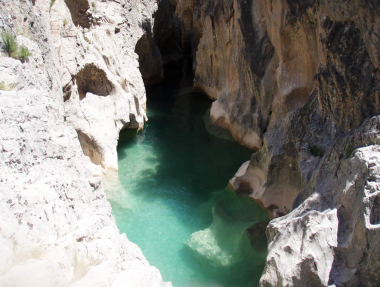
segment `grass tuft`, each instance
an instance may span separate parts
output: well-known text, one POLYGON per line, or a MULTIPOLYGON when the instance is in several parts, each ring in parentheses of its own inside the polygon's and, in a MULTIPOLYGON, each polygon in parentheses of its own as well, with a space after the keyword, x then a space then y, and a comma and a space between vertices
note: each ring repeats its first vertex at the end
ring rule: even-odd
POLYGON ((1 36, 3 44, 5 50, 8 54, 8 56, 12 57, 16 57, 17 55, 18 45, 12 32, 13 31, 8 30, 4 30, 1 32, 1 36))
POLYGON ((26 46, 22 45, 19 47, 17 41, 16 43, 15 37, 12 32, 12 31, 8 30, 4 30, 1 32, 1 36, 4 50, 7 52, 8 56, 17 59, 21 60, 23 64, 31 54, 26 46))
POLYGON ((23 45, 21 45, 18 52, 18 59, 20 59, 23 64, 27 59, 28 57, 32 55, 29 51, 27 47, 23 45))

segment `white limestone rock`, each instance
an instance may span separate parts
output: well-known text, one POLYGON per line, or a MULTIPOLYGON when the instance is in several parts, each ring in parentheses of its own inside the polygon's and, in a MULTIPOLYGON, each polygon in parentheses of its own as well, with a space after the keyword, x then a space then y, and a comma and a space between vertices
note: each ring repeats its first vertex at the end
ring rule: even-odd
MULTIPOLYGON (((10 91, 0 90, 0 265, 0 286, 8 287, 27 286, 117 286, 122 280, 126 286, 171 286, 171 283, 164 283, 157 269, 149 265, 139 248, 128 240, 125 234, 121 235, 111 214, 111 207, 105 196, 101 178, 93 178, 91 167, 83 153, 77 132, 64 121, 65 114, 58 58, 50 37, 49 16, 44 17, 50 1, 37 0, 34 6, 31 1, 17 1, 5 0, 0 2, 0 23, 13 30, 23 30, 26 36, 18 36, 16 40, 28 46, 33 53, 25 63, 6 57, 0 57, 0 76, 14 88, 10 91), (133 277, 125 276, 134 273, 133 277)), ((91 101, 93 95, 89 94, 88 99, 99 110, 102 104, 99 99, 91 101)))
POLYGON ((379 140, 379 117, 375 117, 364 122, 362 126, 352 133, 338 139, 325 155, 309 183, 296 200, 297 208, 289 214, 271 221, 267 229, 267 233, 269 244, 266 266, 259 286, 326 286, 335 284, 337 286, 379 286, 380 282, 379 272, 380 244, 380 189, 378 184, 380 177, 380 146, 376 144, 379 140))
POLYGON ((89 156, 92 163, 101 166, 103 171, 112 170, 117 170, 117 142, 120 130, 126 128, 141 129, 147 120, 146 113, 146 98, 144 86, 139 69, 138 57, 134 51, 137 41, 144 35, 144 25, 151 25, 153 12, 156 8, 156 2, 152 0, 138 1, 125 0, 120 2, 110 1, 89 1, 57 0, 47 15, 50 19, 52 36, 59 60, 59 71, 64 91, 66 120, 69 125, 73 126, 78 133, 85 155, 89 156))

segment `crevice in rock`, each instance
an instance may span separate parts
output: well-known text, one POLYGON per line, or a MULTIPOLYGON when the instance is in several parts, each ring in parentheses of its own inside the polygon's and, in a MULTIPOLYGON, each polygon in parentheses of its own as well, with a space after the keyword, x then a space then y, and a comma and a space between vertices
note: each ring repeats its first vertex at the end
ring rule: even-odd
POLYGON ((65 0, 65 2, 71 14, 73 23, 77 26, 81 26, 83 28, 90 28, 91 24, 90 16, 87 11, 90 7, 88 0, 65 0))
POLYGON ((175 13, 176 9, 176 5, 173 1, 167 0, 161 0, 158 4, 158 9, 153 16, 155 20, 153 30, 153 40, 159 49, 161 53, 163 61, 163 66, 171 62, 180 60, 184 55, 182 44, 182 25, 181 21, 175 13))
POLYGON ((69 83, 65 86, 62 88, 63 92, 63 96, 64 102, 68 101, 71 97, 72 90, 72 86, 71 82, 69 83))
POLYGON ((80 100, 82 100, 86 97, 86 93, 90 92, 91 93, 100 96, 107 96, 111 94, 114 88, 111 82, 109 81, 105 72, 92 64, 87 64, 75 77, 78 89, 80 100))
POLYGON ((192 31, 192 13, 190 13, 186 19, 180 20, 176 13, 176 5, 173 1, 167 0, 161 0, 158 4, 158 9, 153 16, 154 22, 153 28, 150 21, 142 21, 141 26, 145 32, 136 44, 135 51, 139 56, 140 71, 142 75, 145 85, 149 85, 158 83, 164 81, 164 68, 168 65, 174 64, 184 66, 188 59, 192 60, 194 51, 194 34, 192 31))
POLYGON ((374 200, 373 204, 371 208, 370 217, 370 222, 372 225, 376 225, 380 224, 380 196, 376 196, 374 200))

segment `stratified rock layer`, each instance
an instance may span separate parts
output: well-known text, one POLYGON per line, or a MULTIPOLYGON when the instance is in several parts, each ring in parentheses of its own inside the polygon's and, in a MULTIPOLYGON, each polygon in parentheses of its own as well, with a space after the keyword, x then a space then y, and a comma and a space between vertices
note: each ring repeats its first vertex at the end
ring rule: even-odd
MULTIPOLYGON (((17 32, 17 43, 26 45, 32 53, 26 63, 4 56, 0 57, 0 78, 10 91, 0 90, 0 255, 0 286, 8 287, 27 286, 150 286, 172 286, 162 282, 161 275, 156 268, 149 266, 140 249, 119 232, 104 193, 101 179, 92 177, 93 169, 83 152, 95 150, 92 159, 101 163, 104 158, 98 147, 103 147, 107 140, 102 141, 94 135, 105 137, 109 135, 117 141, 116 126, 121 119, 112 121, 113 130, 90 130, 97 127, 90 118, 84 119, 85 123, 77 123, 76 130, 63 119, 75 116, 69 113, 69 108, 75 109, 78 113, 83 111, 83 101, 88 101, 87 109, 92 111, 83 114, 87 116, 97 108, 104 113, 96 118, 97 124, 105 114, 108 106, 119 109, 131 124, 138 122, 129 120, 128 101, 124 102, 125 109, 121 106, 115 107, 114 94, 120 87, 114 81, 116 76, 98 62, 82 60, 78 67, 74 61, 72 75, 62 63, 73 64, 63 57, 63 44, 55 47, 56 25, 73 25, 68 15, 66 23, 59 18, 50 18, 48 9, 51 1, 7 1, 0 1, 0 26, 17 32), (82 90, 84 98, 80 99, 81 93, 72 93, 64 104, 62 88, 67 86, 68 82, 82 90), (65 72, 70 80, 65 80, 65 72), (78 106, 74 108, 74 98, 78 106)), ((75 30, 66 29, 75 35, 61 41, 73 41, 75 47, 83 36, 75 30)), ((61 13, 68 11, 65 2, 57 0, 50 10, 61 9, 61 13)), ((86 56, 73 48, 71 56, 86 56)), ((117 94, 127 99, 128 92, 117 94)), ((137 87, 142 81, 139 76, 137 87)), ((96 1, 100 6, 106 3, 96 1)), ((95 54, 85 54, 91 58, 95 54)))

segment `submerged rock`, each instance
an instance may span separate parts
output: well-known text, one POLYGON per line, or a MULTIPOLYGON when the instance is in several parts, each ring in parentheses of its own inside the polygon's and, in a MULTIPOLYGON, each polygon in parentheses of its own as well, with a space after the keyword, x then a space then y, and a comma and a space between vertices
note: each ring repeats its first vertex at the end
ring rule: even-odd
POLYGON ((201 265, 211 266, 215 269, 224 269, 231 277, 242 278, 247 277, 252 271, 256 267, 262 268, 266 254, 266 247, 262 248, 265 238, 260 237, 252 230, 252 237, 247 233, 247 229, 256 223, 264 223, 264 229, 268 218, 264 211, 253 201, 247 198, 237 196, 231 189, 227 188, 222 191, 213 194, 215 205, 213 209, 213 222, 209 228, 193 233, 186 243, 186 245, 191 251, 194 257, 198 260, 201 265))

